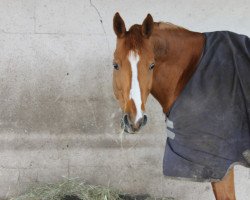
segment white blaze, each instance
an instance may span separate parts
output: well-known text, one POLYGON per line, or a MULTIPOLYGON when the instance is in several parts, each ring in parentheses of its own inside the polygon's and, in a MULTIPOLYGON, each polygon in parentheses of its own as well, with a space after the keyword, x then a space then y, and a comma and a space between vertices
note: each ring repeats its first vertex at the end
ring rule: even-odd
POLYGON ((142 119, 142 115, 141 104, 142 104, 141 99, 141 93, 138 78, 138 67, 137 65, 139 61, 139 56, 136 52, 132 51, 130 51, 128 57, 128 59, 131 65, 132 77, 130 93, 130 99, 134 99, 133 100, 135 104, 136 110, 137 111, 136 113, 135 124, 141 117, 142 119))

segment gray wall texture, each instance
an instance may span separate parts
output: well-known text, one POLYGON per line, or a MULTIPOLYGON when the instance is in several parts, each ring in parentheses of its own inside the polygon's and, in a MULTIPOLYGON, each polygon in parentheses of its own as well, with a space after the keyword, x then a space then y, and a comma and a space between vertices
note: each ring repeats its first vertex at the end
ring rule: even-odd
MULTIPOLYGON (((151 97, 147 105, 149 123, 140 134, 120 136, 119 122, 121 115, 118 105, 113 96, 111 82, 112 70, 112 55, 115 45, 115 36, 112 29, 112 19, 115 12, 119 11, 124 18, 128 27, 133 24, 142 22, 147 13, 151 13, 156 21, 168 21, 198 31, 229 30, 250 35, 250 1, 245 0, 231 1, 233 0, 207 1, 192 0, 188 1, 180 0, 155 1, 151 0, 107 0, 0 0, 0 132, 0 198, 4 199, 23 192, 26 188, 35 183, 50 183, 67 178, 80 178, 94 184, 109 185, 128 192, 139 193, 148 193, 158 196, 170 196, 180 200, 207 200, 214 199, 210 184, 173 180, 166 178, 162 175, 162 160, 166 136, 165 131, 164 116, 158 103, 151 97)), ((236 166, 236 188, 238 199, 245 200, 249 197, 250 179, 250 172, 245 168, 236 166)))

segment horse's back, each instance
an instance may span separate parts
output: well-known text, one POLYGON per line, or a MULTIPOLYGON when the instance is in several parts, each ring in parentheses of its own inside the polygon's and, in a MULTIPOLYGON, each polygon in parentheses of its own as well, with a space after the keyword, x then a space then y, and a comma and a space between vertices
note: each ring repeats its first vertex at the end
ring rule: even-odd
POLYGON ((250 111, 250 59, 250 39, 249 37, 245 35, 241 35, 236 33, 224 31, 225 32, 221 32, 222 37, 224 37, 226 41, 225 46, 227 48, 231 51, 230 57, 226 57, 232 60, 232 66, 236 67, 238 77, 241 83, 242 88, 247 105, 248 111, 250 111))
MULTIPOLYGON (((205 33, 206 37, 206 45, 209 45, 209 49, 207 53, 208 55, 203 64, 208 64, 210 69, 214 73, 213 75, 218 77, 221 81, 215 81, 215 87, 222 86, 222 90, 227 90, 231 91, 231 97, 239 98, 243 100, 245 105, 245 109, 248 114, 248 120, 250 120, 249 115, 250 117, 250 57, 250 38, 247 36, 228 31, 217 31, 215 32, 205 33)), ((206 51, 206 49, 203 50, 206 51)), ((209 82, 209 80, 206 81, 209 82)), ((223 93, 223 91, 220 92, 223 93)))

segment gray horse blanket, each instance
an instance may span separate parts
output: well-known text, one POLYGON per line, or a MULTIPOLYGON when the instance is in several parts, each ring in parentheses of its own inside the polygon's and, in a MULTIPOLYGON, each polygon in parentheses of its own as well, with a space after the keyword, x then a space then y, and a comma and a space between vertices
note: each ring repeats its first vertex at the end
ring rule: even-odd
POLYGON ((165 176, 173 177, 188 178, 197 181, 212 181, 221 180, 227 172, 227 170, 235 164, 239 164, 250 167, 250 64, 250 40, 247 36, 225 31, 217 32, 204 33, 206 40, 202 56, 195 72, 177 99, 174 103, 167 116, 167 137, 163 166, 163 172, 165 176))

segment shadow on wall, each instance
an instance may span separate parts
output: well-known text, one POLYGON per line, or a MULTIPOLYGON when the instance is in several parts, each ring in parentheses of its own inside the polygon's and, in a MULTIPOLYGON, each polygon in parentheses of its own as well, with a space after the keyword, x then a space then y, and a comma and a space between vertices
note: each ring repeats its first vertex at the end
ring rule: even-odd
MULTIPOLYGON (((111 80, 106 80, 100 72, 95 73, 94 78, 90 81, 85 69, 81 67, 81 71, 77 78, 59 62, 55 67, 54 72, 46 68, 38 73, 30 72, 26 69, 16 69, 5 71, 5 75, 2 80, 0 102, 1 102, 0 111, 1 128, 5 130, 18 130, 18 132, 48 131, 52 133, 78 132, 85 133, 101 133, 115 129, 119 129, 119 121, 113 124, 114 119, 122 114, 118 111, 118 105, 113 96, 112 89, 111 80), (107 89, 102 87, 108 86, 111 89, 108 95, 103 94, 107 89), (94 89, 96 91, 90 91, 94 89)), ((90 61, 84 62, 91 63, 90 61)))

